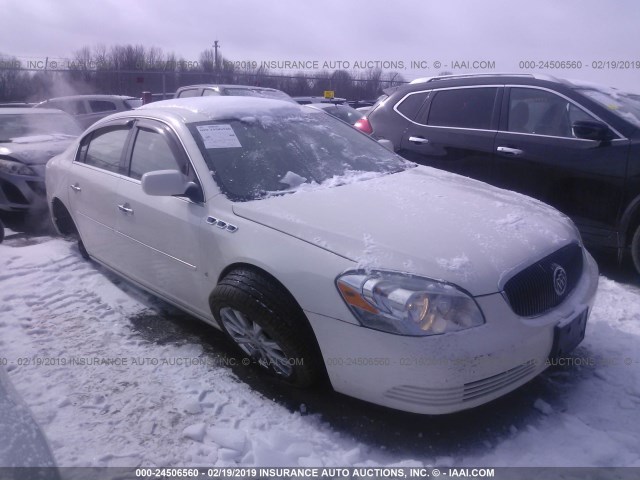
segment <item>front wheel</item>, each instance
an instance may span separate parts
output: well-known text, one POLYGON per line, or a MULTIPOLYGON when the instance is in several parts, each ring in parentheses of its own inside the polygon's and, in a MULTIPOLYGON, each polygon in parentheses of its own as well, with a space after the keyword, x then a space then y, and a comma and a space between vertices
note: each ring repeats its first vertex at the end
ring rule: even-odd
POLYGON ((637 272, 640 273, 640 226, 638 226, 633 236, 631 244, 631 252, 634 265, 637 272))
POLYGON ((212 294, 210 300, 211 309, 222 329, 243 353, 251 357, 258 366, 287 383, 300 387, 310 386, 318 379, 320 368, 308 327, 299 308, 284 289, 256 271, 244 269, 231 272, 221 281, 212 294))

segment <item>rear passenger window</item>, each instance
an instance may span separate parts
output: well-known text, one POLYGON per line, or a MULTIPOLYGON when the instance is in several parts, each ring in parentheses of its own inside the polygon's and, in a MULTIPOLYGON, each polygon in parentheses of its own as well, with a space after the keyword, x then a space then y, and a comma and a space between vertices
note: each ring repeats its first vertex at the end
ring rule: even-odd
POLYGON ((96 100, 89 100, 90 111, 94 112, 115 111, 117 106, 112 102, 108 101, 96 100))
POLYGON ((189 89, 182 91, 178 94, 178 98, 182 98, 199 96, 199 90, 197 89, 189 89))
POLYGON ((418 113, 425 100, 428 96, 430 92, 418 92, 416 93, 410 94, 401 101, 396 107, 397 111, 407 118, 414 121, 418 113))
POLYGON ((160 170, 178 170, 185 174, 184 168, 180 166, 164 136, 157 132, 139 128, 136 138, 132 154, 129 177, 140 180, 144 173, 160 170))
POLYGON ((78 161, 115 173, 120 173, 120 165, 123 151, 129 131, 127 127, 113 127, 97 131, 82 140, 78 161))
POLYGON ((202 96, 218 96, 221 94, 217 91, 212 89, 205 89, 203 92, 202 96))
POLYGON ((467 88, 436 91, 432 100, 427 125, 480 129, 490 129, 497 92, 497 88, 467 88))

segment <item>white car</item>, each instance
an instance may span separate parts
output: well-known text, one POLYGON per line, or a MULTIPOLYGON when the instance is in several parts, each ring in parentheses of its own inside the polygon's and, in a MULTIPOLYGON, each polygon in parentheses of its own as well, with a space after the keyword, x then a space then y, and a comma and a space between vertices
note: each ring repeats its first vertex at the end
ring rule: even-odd
POLYGON ((407 162, 362 133, 320 111, 277 100, 255 98, 209 97, 160 101, 100 120, 63 154, 47 163, 46 184, 53 220, 62 234, 78 234, 81 251, 124 277, 223 331, 264 369, 296 386, 307 386, 326 374, 335 390, 374 403, 412 412, 434 414, 453 412, 486 403, 526 383, 546 368, 548 357, 567 354, 582 340, 597 287, 598 271, 572 223, 559 212, 535 200, 473 180, 407 162))

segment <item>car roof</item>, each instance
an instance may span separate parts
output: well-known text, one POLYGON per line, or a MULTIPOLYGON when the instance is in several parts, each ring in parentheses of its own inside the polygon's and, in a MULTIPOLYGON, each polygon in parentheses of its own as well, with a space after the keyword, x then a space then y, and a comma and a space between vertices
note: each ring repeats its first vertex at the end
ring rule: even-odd
POLYGON ((177 91, 186 89, 199 88, 230 88, 251 89, 255 90, 256 89, 263 90, 280 91, 271 87, 255 86, 250 85, 230 84, 197 84, 195 85, 191 85, 179 87, 177 91))
POLYGON ((84 99, 91 100, 110 100, 119 99, 123 100, 132 99, 138 99, 139 97, 128 96, 120 95, 98 94, 89 94, 87 95, 78 95, 55 97, 51 98, 44 101, 40 103, 40 105, 51 101, 68 100, 80 100, 84 99))
POLYGON ((327 99, 322 96, 297 96, 292 98, 297 101, 308 101, 314 103, 332 104, 337 104, 346 102, 346 98, 336 97, 332 99, 327 99))
MULTIPOLYGON (((493 84, 497 83, 504 84, 548 86, 553 85, 571 89, 585 87, 586 82, 565 79, 543 74, 501 73, 468 73, 470 74, 450 75, 431 77, 417 78, 409 83, 398 87, 393 93, 397 91, 403 92, 444 88, 451 86, 460 86, 483 85, 493 84)), ((608 87, 594 84, 588 84, 591 88, 608 89, 608 87)))
POLYGON ((267 115, 277 113, 300 113, 305 111, 301 106, 285 100, 240 96, 209 96, 207 97, 192 97, 159 101, 144 105, 135 110, 116 114, 119 118, 134 116, 154 115, 165 118, 172 117, 180 120, 185 123, 236 118, 251 117, 257 115, 267 115))
POLYGON ((303 106, 308 107, 313 107, 322 109, 326 109, 331 107, 335 107, 343 109, 354 109, 350 105, 337 103, 330 103, 326 102, 324 103, 314 103, 306 104, 303 106))
POLYGON ((19 107, 15 108, 4 108, 0 109, 0 115, 5 114, 27 114, 31 115, 54 114, 61 114, 68 115, 63 111, 58 109, 48 108, 39 108, 37 109, 29 107, 19 107))

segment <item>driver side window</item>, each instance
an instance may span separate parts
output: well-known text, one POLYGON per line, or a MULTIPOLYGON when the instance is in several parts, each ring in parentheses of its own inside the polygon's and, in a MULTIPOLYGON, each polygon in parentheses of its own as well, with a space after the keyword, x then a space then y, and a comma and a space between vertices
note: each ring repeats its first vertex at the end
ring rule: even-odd
POLYGON ((129 177, 140 180, 143 174, 153 171, 162 170, 177 170, 185 174, 185 165, 180 165, 173 153, 165 137, 161 133, 143 128, 139 128, 136 137, 132 152, 129 177))
POLYGON ((590 115, 566 99, 548 91, 530 88, 511 88, 509 103, 508 131, 513 132, 571 138, 575 138, 572 129, 573 122, 580 120, 587 120, 596 121, 590 115))

